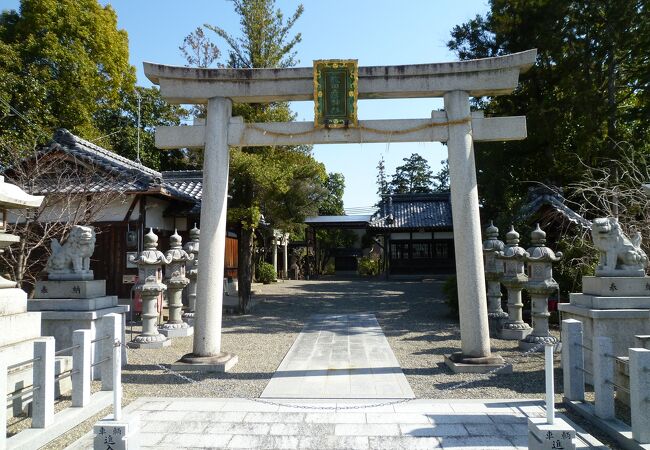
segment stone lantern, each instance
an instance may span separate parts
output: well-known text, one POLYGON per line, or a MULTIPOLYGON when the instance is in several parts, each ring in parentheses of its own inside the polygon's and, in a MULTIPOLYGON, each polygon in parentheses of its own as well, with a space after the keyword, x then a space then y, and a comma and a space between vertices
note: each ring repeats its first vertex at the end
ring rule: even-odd
POLYGON ((531 333, 519 342, 519 347, 524 350, 529 350, 534 347, 538 347, 537 351, 544 351, 544 344, 555 344, 559 340, 550 334, 548 321, 550 314, 548 310, 548 296, 558 289, 558 285, 552 275, 552 264, 561 260, 562 252, 556 252, 545 246, 546 234, 537 224, 536 229, 531 232, 531 241, 532 245, 524 256, 524 260, 528 265, 528 281, 526 288, 531 295, 532 303, 532 315, 533 329, 531 333))
POLYGON ((501 303, 501 287, 500 280, 503 273, 503 262, 497 258, 497 253, 504 250, 504 243, 498 239, 499 230, 490 221, 490 225, 485 229, 485 234, 487 239, 483 241, 483 249, 485 272, 487 287, 487 303, 490 332, 495 337, 502 321, 506 320, 509 316, 502 310, 501 303))
POLYGON ((506 235, 506 246, 503 252, 500 252, 497 257, 505 263, 505 271, 501 279, 508 292, 508 320, 502 326, 499 332, 499 338, 511 340, 520 340, 526 337, 531 331, 530 326, 523 321, 522 314, 523 305, 521 292, 528 282, 528 278, 525 273, 524 262, 525 249, 519 246, 519 232, 518 234, 512 225, 510 230, 506 235))
POLYGON ((144 238, 144 249, 137 258, 131 260, 138 265, 138 283, 134 289, 140 294, 142 301, 142 333, 136 337, 129 345, 135 348, 162 348, 170 345, 171 341, 164 335, 159 332, 156 325, 158 314, 157 306, 159 295, 167 289, 166 285, 162 283, 162 266, 171 262, 171 258, 167 257, 157 249, 158 237, 151 228, 144 238))
POLYGON ((189 232, 189 236, 190 240, 185 244, 184 249, 189 255, 188 263, 186 269, 186 275, 189 280, 188 291, 188 311, 182 317, 191 325, 193 324, 194 318, 196 299, 199 255, 199 245, 200 231, 195 225, 189 232))
MULTIPOLYGON (((40 206, 44 198, 43 196, 33 196, 28 194, 17 186, 4 182, 4 177, 0 175, 0 254, 5 250, 2 250, 10 245, 20 241, 20 237, 6 232, 7 220, 7 209, 36 208, 40 206)), ((12 288, 16 288, 16 282, 8 280, 0 275, 0 289, 12 288)), ((10 291, 2 291, 5 294, 10 291)), ((22 293, 18 296, 23 297, 22 293)))
POLYGON ((165 267, 165 283, 167 286, 167 291, 169 314, 169 319, 160 329, 161 333, 168 337, 176 337, 189 336, 193 334, 193 328, 182 320, 182 290, 189 284, 189 280, 186 276, 186 263, 191 257, 182 247, 182 239, 175 229, 174 233, 170 238, 170 248, 166 253, 166 258, 171 260, 165 267))

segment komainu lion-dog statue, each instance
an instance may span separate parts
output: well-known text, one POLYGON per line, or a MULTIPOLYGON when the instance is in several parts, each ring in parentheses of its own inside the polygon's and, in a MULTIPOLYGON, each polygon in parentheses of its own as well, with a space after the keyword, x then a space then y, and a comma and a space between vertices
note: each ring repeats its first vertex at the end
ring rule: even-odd
POLYGON ((596 218, 592 223, 592 237, 594 245, 600 253, 600 257, 595 276, 624 276, 640 277, 645 276, 645 269, 648 264, 648 257, 641 248, 641 235, 638 231, 632 240, 623 233, 617 217, 596 218))
POLYGON ((80 280, 93 279, 93 274, 90 268, 90 258, 94 251, 96 240, 96 235, 93 227, 76 225, 72 227, 67 239, 61 245, 57 239, 52 239, 51 246, 52 253, 47 263, 46 270, 50 280, 62 279, 71 280, 75 279, 80 280))

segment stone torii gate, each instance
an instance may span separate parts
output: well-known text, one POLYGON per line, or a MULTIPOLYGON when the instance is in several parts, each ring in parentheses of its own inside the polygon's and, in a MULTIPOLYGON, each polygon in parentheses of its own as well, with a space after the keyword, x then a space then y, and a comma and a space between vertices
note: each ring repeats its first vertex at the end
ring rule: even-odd
POLYGON ((461 351, 447 358, 446 362, 455 371, 487 371, 503 363, 501 357, 491 353, 489 334, 474 150, 473 141, 497 141, 520 140, 526 137, 526 117, 485 118, 481 112, 470 113, 470 97, 505 95, 511 93, 518 85, 519 74, 528 70, 535 63, 536 49, 499 57, 446 63, 394 66, 360 67, 358 71, 358 99, 424 98, 444 97, 444 111, 433 111, 431 118, 359 121, 356 128, 315 128, 313 122, 261 123, 245 123, 241 117, 231 117, 232 102, 249 103, 314 100, 313 68, 255 69, 210 69, 177 67, 144 63, 145 74, 155 84, 159 84, 162 97, 174 104, 207 104, 206 124, 190 126, 158 127, 156 131, 156 146, 162 149, 186 148, 204 148, 203 187, 201 218, 201 254, 197 290, 193 353, 183 358, 186 363, 201 365, 220 364, 223 371, 236 361, 236 356, 221 351, 222 282, 225 250, 229 147, 339 143, 410 142, 440 141, 448 145, 454 239, 458 287, 461 335, 461 351))

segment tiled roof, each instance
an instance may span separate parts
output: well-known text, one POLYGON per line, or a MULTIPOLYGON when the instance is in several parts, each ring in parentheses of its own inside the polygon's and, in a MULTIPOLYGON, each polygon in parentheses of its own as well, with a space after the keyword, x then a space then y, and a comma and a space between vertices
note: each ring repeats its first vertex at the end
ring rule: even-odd
POLYGON ((163 184, 171 186, 177 190, 186 194, 197 200, 201 200, 202 196, 202 171, 198 170, 188 170, 184 171, 168 171, 162 172, 163 184))
POLYGON ((566 201, 559 189, 554 190, 550 188, 537 188, 529 190, 528 203, 522 206, 518 214, 519 218, 527 219, 537 213, 542 207, 547 206, 564 217, 570 222, 575 224, 585 229, 591 229, 591 222, 583 217, 578 213, 566 205, 566 201))
POLYGON ((161 173, 94 144, 79 137, 64 129, 60 129, 55 132, 54 137, 53 147, 60 146, 69 154, 97 165, 108 171, 115 170, 128 172, 160 181, 162 177, 161 173))
POLYGON ((162 173, 103 148, 81 138, 64 129, 60 129, 55 132, 53 140, 49 146, 40 151, 41 157, 54 152, 61 152, 72 157, 57 166, 57 174, 43 177, 32 181, 32 191, 41 194, 46 194, 55 192, 64 193, 113 192, 143 192, 156 191, 180 200, 193 203, 200 199, 200 188, 198 196, 186 189, 177 187, 180 181, 177 177, 173 183, 165 183, 162 173), (101 169, 95 172, 85 173, 77 170, 76 162, 92 166, 101 169), (67 171, 65 178, 58 175, 67 171))
POLYGON ((385 196, 379 206, 379 211, 372 219, 368 228, 378 230, 384 229, 388 230, 445 229, 452 228, 452 218, 451 205, 449 193, 432 193, 430 194, 395 194, 391 196, 385 196))

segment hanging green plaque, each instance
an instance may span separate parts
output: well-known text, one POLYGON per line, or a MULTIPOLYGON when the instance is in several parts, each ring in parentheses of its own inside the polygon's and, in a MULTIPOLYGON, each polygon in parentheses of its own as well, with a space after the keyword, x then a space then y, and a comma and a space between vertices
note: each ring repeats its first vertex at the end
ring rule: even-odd
POLYGON ((358 67, 357 60, 315 60, 314 65, 314 98, 315 118, 314 123, 316 128, 344 128, 357 126, 358 67))

